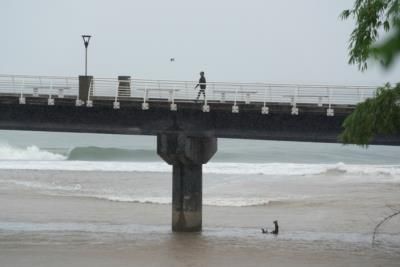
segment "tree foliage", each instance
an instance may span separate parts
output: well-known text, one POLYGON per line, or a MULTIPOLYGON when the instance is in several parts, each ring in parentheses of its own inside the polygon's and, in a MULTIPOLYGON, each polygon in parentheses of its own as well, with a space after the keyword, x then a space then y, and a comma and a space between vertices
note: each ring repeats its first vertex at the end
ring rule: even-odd
POLYGON ((357 64, 359 69, 363 71, 367 69, 367 61, 371 55, 379 59, 384 66, 390 66, 394 59, 400 51, 400 0, 356 0, 352 9, 344 10, 341 14, 342 19, 354 18, 356 22, 356 26, 350 36, 349 49, 349 64, 357 64), (381 44, 376 44, 382 32, 390 32, 388 38, 381 44))
POLYGON ((375 97, 358 104, 354 112, 345 119, 343 126, 345 128, 340 137, 343 143, 348 144, 356 144, 366 146, 371 142, 375 135, 380 134, 394 134, 400 132, 400 83, 393 87, 389 84, 388 84, 378 89, 375 97))
MULTIPOLYGON (((341 15, 342 20, 351 17, 355 19, 356 25, 350 36, 349 49, 349 64, 357 64, 360 70, 363 71, 368 68, 367 60, 372 58, 380 61, 384 67, 389 68, 400 53, 400 0, 356 0, 352 9, 344 10, 341 15), (382 33, 386 33, 385 38, 381 38, 382 33)), ((357 105, 355 111, 347 117, 343 124, 344 130, 340 137, 342 142, 348 144, 356 144, 365 146, 369 144, 377 134, 395 134, 400 133, 400 83, 393 87, 388 84, 378 89, 375 97, 367 99, 366 101, 357 105)))

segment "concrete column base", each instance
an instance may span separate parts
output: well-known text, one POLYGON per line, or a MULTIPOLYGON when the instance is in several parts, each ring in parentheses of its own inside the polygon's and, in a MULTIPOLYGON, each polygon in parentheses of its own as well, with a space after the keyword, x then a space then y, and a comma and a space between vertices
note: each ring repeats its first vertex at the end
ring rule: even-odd
POLYGON ((79 100, 83 101, 85 103, 88 99, 90 88, 93 78, 93 76, 79 76, 79 100))
POLYGON ((202 227, 202 164, 175 164, 173 167, 173 179, 172 202, 172 230, 178 232, 192 232, 201 231, 202 227))
POLYGON ((157 135, 157 152, 167 163, 173 166, 172 218, 172 230, 175 232, 197 232, 202 230, 202 164, 206 163, 214 155, 217 150, 217 139, 214 137, 188 136, 180 132, 169 132, 157 135))

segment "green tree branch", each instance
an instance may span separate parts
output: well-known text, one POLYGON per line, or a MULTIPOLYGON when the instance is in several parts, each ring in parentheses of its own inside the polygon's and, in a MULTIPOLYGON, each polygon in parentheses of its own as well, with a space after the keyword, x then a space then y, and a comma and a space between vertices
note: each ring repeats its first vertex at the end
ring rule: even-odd
MULTIPOLYGON (((343 11, 340 16, 342 19, 355 18, 356 26, 350 36, 349 45, 349 64, 356 64, 361 71, 366 70, 368 66, 367 61, 371 58, 377 60, 386 68, 392 66, 396 59, 400 54, 400 0, 355 0, 353 8, 343 11), (385 33, 386 37, 383 41, 380 34, 385 33)), ((375 97, 369 99, 357 105, 355 111, 345 119, 343 124, 344 130, 340 136, 340 140, 346 144, 355 144, 366 146, 371 142, 376 135, 383 134, 395 134, 400 133, 400 83, 393 87, 388 84, 378 89, 375 97)))
POLYGON ((376 135, 381 134, 392 134, 400 132, 400 83, 393 87, 388 84, 378 89, 375 97, 358 104, 354 112, 346 118, 343 124, 344 130, 340 136, 341 141, 346 144, 355 144, 365 146, 369 144, 376 135))
MULTIPOLYGON (((343 20, 347 19, 350 17, 354 18, 356 22, 356 26, 350 36, 349 45, 349 64, 357 64, 360 70, 363 71, 367 69, 367 61, 374 50, 375 55, 386 54, 397 55, 398 47, 389 44, 396 40, 400 39, 400 0, 356 0, 353 9, 344 10, 340 16, 343 20), (377 47, 381 49, 373 49, 380 36, 380 32, 388 32, 393 28, 395 39, 391 38, 382 45, 377 47)), ((393 60, 389 61, 383 61, 385 66, 390 66, 393 60)), ((382 58, 387 59, 384 55, 382 58)))

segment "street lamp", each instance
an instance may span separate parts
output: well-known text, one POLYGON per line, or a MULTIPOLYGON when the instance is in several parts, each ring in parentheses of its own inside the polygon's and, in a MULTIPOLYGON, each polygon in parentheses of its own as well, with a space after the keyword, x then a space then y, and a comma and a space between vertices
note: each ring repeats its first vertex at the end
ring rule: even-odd
POLYGON ((87 50, 91 36, 92 35, 82 35, 83 41, 84 41, 85 49, 85 76, 87 76, 87 50))

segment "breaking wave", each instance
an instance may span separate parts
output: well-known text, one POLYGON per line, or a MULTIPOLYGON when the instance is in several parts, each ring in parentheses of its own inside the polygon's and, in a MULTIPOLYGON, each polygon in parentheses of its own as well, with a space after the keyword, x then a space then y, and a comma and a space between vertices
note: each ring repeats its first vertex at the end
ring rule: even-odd
MULTIPOLYGON (((361 175, 384 176, 400 176, 400 165, 354 165, 341 163, 333 164, 307 164, 285 163, 225 163, 211 162, 203 166, 203 172, 213 174, 222 174, 239 175, 243 174, 254 175, 296 176, 307 176, 322 175, 326 176, 333 175, 344 175, 348 174, 361 175)), ((42 160, 38 161, 34 160, 15 161, 11 160, 2 160, 0 164, 0 169, 37 170, 94 171, 127 172, 153 172, 158 173, 171 172, 172 167, 163 162, 122 162, 98 161, 94 162, 90 161, 78 161, 56 160, 58 157, 62 159, 62 156, 55 156, 50 154, 53 160, 42 160)))
MULTIPOLYGON (((46 195, 91 198, 115 202, 125 202, 143 204, 151 204, 162 205, 171 204, 171 196, 151 196, 150 192, 146 195, 139 195, 123 193, 115 191, 104 192, 108 190, 85 189, 80 183, 66 184, 62 185, 57 183, 33 181, 28 181, 14 180, 0 180, 0 184, 11 184, 41 193, 46 195)), ((294 196, 286 195, 287 196, 267 197, 234 197, 230 196, 218 197, 213 197, 205 196, 203 199, 203 204, 209 206, 232 207, 243 207, 258 206, 286 204, 299 202, 307 199, 307 196, 293 195, 294 196)))
MULTIPOLYGON (((93 171, 154 172, 171 172, 171 167, 165 163, 157 156, 155 151, 143 149, 135 150, 116 148, 82 147, 78 147, 67 151, 62 151, 55 149, 44 150, 34 146, 29 146, 24 148, 14 147, 7 144, 0 144, 0 169, 41 170, 93 171)), ((243 174, 258 175, 297 176, 322 175, 343 175, 347 174, 366 175, 377 175, 400 176, 400 165, 347 164, 342 163, 328 164, 286 163, 279 162, 273 163, 258 163, 235 162, 239 158, 231 153, 219 153, 226 160, 222 162, 214 161, 204 165, 204 173, 239 175, 243 174)))
POLYGON ((37 161, 44 160, 48 161, 55 160, 65 160, 66 156, 56 153, 51 152, 44 150, 39 149, 37 146, 29 146, 25 148, 12 147, 12 146, 5 144, 0 144, 0 160, 26 160, 37 161))
MULTIPOLYGON (((261 206, 278 204, 282 203, 295 202, 303 199, 306 197, 288 197, 266 198, 260 198, 238 197, 234 198, 230 197, 223 197, 219 198, 211 197, 203 197, 203 204, 207 206, 232 207, 242 207, 261 206)), ((98 199, 102 199, 117 202, 127 202, 143 204, 171 204, 171 197, 140 197, 120 196, 116 196, 98 195, 96 196, 92 196, 98 199)))

